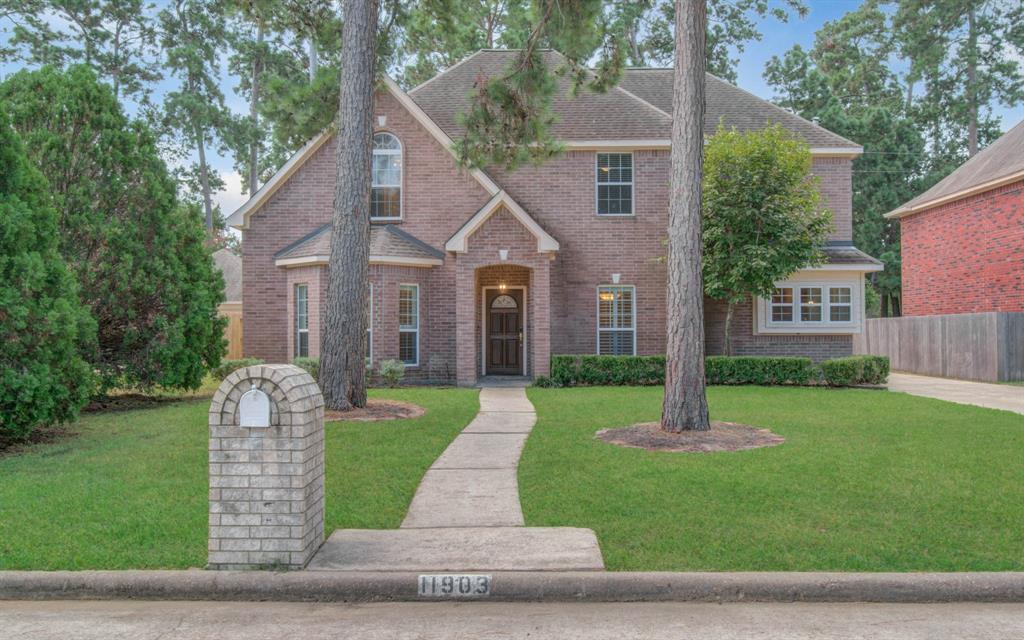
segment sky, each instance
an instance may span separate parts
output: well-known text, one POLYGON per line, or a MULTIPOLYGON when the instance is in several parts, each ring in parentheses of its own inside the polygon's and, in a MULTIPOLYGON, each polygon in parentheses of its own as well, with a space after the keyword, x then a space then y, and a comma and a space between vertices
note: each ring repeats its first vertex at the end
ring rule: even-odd
MULTIPOLYGON (((835 20, 858 6, 861 0, 806 0, 810 11, 805 18, 792 18, 789 23, 782 24, 771 18, 762 19, 759 27, 763 35, 762 40, 748 43, 743 53, 738 55, 738 86, 766 99, 771 99, 774 95, 762 76, 766 62, 774 55, 782 55, 795 44, 808 48, 813 45, 815 32, 828 21, 835 20)), ((221 175, 225 183, 225 189, 216 195, 216 200, 225 216, 229 215, 247 199, 241 189, 241 176, 234 170, 232 159, 212 148, 208 153, 212 165, 221 175)), ((225 68, 224 78, 221 85, 230 108, 239 113, 247 112, 246 102, 233 91, 238 79, 228 75, 225 68)), ((1024 119, 1024 105, 1009 107, 997 105, 993 111, 1001 118, 1004 132, 1024 119)), ((18 65, 0 64, 0 78, 18 69, 18 65)), ((156 91, 157 96, 174 85, 173 81, 167 80, 156 91)), ((771 6, 781 5, 781 0, 769 0, 771 6)), ((0 32, 0 45, 7 36, 0 32)))

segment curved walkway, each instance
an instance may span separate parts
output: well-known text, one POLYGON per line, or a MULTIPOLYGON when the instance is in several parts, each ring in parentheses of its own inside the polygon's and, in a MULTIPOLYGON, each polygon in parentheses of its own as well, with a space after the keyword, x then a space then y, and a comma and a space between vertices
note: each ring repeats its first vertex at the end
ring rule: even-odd
POLYGON ((536 421, 536 413, 523 387, 483 387, 480 392, 480 411, 427 471, 416 492, 400 530, 339 530, 333 533, 309 565, 312 570, 379 571, 462 570, 603 570, 603 559, 593 530, 564 527, 525 527, 518 491, 517 468, 522 449, 536 421))

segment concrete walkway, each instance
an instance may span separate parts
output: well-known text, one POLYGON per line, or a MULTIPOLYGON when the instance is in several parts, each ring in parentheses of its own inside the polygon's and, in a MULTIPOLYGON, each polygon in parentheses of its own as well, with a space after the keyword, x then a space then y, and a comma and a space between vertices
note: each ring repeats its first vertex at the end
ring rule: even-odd
POLYGON ((1024 386, 995 384, 900 373, 890 373, 888 384, 889 390, 958 403, 1004 410, 1024 414, 1024 386))
POLYGON ((415 495, 399 531, 340 530, 333 533, 308 568, 315 570, 378 571, 440 570, 603 570, 603 559, 593 530, 573 528, 525 528, 518 490, 517 467, 521 453, 537 417, 523 387, 486 386, 480 390, 480 413, 455 439, 427 471, 415 495))

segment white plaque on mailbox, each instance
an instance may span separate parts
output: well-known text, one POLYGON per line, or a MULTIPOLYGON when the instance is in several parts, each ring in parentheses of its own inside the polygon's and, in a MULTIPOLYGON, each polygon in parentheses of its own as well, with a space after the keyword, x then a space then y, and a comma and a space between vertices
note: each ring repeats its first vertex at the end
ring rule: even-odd
POLYGON ((239 407, 240 427, 269 427, 271 418, 270 399, 268 395, 253 384, 251 389, 243 394, 239 401, 239 407))

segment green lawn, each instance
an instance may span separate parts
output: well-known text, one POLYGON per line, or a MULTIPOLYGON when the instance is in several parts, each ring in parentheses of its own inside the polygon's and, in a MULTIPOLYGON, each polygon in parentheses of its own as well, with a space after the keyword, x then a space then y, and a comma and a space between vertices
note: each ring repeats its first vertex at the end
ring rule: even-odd
POLYGON ((609 570, 690 570, 987 571, 1024 570, 1024 416, 881 391, 790 388, 714 387, 708 390, 713 418, 768 427, 788 440, 779 447, 731 453, 699 454, 655 453, 618 447, 593 439, 597 429, 659 419, 661 398, 660 388, 529 389, 529 393, 540 419, 526 446, 519 470, 521 497, 528 526, 584 526, 596 530, 609 570))
MULTIPOLYGON (((0 569, 104 569, 201 567, 205 564, 207 528, 207 400, 163 404, 156 408, 85 415, 74 428, 79 435, 54 444, 40 445, 22 453, 0 457, 0 569)), ((420 419, 373 423, 329 423, 326 428, 326 532, 343 527, 393 528, 399 526, 422 474, 478 410, 477 391, 458 389, 405 389, 374 392, 370 395, 406 400, 423 406, 428 413, 420 419)))

